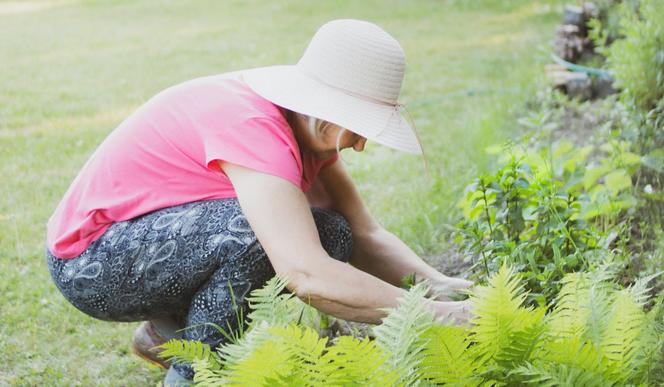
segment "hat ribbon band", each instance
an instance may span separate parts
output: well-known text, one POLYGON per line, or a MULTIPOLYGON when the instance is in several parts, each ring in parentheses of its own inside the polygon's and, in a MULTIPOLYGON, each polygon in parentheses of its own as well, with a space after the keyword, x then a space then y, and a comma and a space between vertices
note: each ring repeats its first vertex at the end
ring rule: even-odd
POLYGON ((399 102, 394 103, 394 102, 387 101, 369 96, 350 91, 331 84, 323 80, 315 74, 309 71, 298 65, 298 67, 303 74, 325 85, 326 86, 354 97, 370 102, 382 105, 391 106, 395 107, 401 104, 397 103, 399 102))

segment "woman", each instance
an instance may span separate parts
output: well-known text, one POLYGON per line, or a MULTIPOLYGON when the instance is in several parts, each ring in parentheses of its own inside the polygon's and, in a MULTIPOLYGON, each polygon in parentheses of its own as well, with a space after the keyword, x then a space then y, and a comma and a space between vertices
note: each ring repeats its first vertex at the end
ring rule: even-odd
MULTIPOLYGON (((176 329, 187 326, 183 338, 202 341, 216 347, 225 340, 209 323, 237 330, 235 304, 245 308, 245 296, 276 274, 289 279, 288 289, 323 312, 348 320, 378 323, 384 315, 383 308, 395 306, 403 291, 397 286, 408 273, 429 281, 436 292, 444 296, 430 305, 440 317, 464 323, 469 319, 468 303, 448 301, 444 295, 471 286, 469 281, 445 276, 425 263, 399 239, 380 226, 369 213, 339 158, 337 152, 348 147, 360 152, 368 140, 412 153, 422 153, 414 132, 400 114, 401 105, 397 102, 405 67, 404 51, 390 35, 372 23, 355 20, 336 20, 321 26, 297 65, 267 67, 195 79, 165 90, 148 101, 110 134, 86 163, 49 221, 47 262, 57 287, 74 306, 93 317, 114 321, 151 321, 138 329, 133 348, 145 357, 158 361, 150 348, 173 336, 176 329)), ((194 374, 187 365, 173 365, 166 376, 167 385, 189 380, 194 374)))

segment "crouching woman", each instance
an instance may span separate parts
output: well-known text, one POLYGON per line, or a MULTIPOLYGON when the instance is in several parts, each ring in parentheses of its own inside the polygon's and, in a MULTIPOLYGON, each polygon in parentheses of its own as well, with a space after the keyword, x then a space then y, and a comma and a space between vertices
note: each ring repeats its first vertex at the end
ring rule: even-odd
MULTIPOLYGON (((398 287, 402 278, 410 273, 430 281, 435 291, 465 290, 472 283, 443 275, 425 263, 397 237, 383 228, 369 213, 337 153, 349 147, 360 153, 368 140, 412 153, 422 152, 414 132, 400 113, 399 96, 405 64, 403 51, 394 38, 372 23, 355 20, 336 20, 321 26, 297 65, 265 67, 198 78, 164 90, 144 104, 108 136, 81 170, 48 222, 48 266, 57 287, 76 308, 93 317, 110 321, 146 321, 135 334, 134 349, 145 357, 160 363, 151 348, 172 336, 178 328, 186 327, 184 338, 218 346, 225 340, 209 323, 237 330, 235 305, 246 308, 245 296, 276 274, 290 280, 288 289, 323 312, 348 320, 377 323, 384 317, 383 308, 394 307, 404 291, 398 287)), ((470 314, 467 303, 442 300, 430 304, 439 316, 466 323, 470 314)), ((177 384, 193 378, 191 367, 175 364, 167 373, 166 384, 177 384)))

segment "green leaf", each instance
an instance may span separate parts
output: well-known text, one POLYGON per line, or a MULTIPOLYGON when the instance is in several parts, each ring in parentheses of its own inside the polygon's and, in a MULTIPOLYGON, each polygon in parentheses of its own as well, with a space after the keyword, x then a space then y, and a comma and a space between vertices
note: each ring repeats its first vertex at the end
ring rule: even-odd
POLYGON ((642 161, 643 165, 657 172, 662 173, 664 172, 664 149, 656 149, 651 152, 644 156, 643 155, 642 161))
POLYGON ((605 177, 605 184, 608 189, 615 195, 624 189, 632 187, 632 181, 630 176, 625 169, 619 169, 608 173, 605 177))
POLYGON ((599 178, 603 176, 611 170, 611 166, 601 165, 603 166, 598 166, 586 169, 586 171, 584 175, 583 182, 584 189, 588 190, 596 183, 599 178))
POLYGON ((641 156, 637 154, 630 152, 622 152, 618 155, 617 159, 618 163, 619 163, 625 166, 633 166, 641 164, 642 160, 641 156))

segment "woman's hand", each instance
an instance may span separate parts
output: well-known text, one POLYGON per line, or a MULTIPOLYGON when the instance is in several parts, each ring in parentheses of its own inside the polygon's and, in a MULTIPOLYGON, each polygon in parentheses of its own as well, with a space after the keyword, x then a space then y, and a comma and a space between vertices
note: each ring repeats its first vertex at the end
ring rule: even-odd
POLYGON ((436 314, 438 321, 445 324, 451 324, 463 326, 470 326, 470 322, 473 318, 472 309, 472 303, 468 300, 455 302, 449 301, 433 301, 433 308, 436 314))
POLYGON ((430 294, 432 296, 439 301, 451 301, 454 294, 464 294, 469 292, 474 283, 470 281, 461 278, 449 277, 442 275, 436 277, 433 279, 428 279, 431 287, 430 294))

